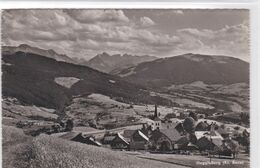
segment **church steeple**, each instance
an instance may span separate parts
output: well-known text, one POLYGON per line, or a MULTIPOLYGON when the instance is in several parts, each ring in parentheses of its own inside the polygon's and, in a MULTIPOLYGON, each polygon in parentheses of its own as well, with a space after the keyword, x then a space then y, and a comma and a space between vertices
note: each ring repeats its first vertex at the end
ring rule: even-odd
POLYGON ((157 117, 158 117, 157 107, 156 103, 155 105, 154 118, 157 117))

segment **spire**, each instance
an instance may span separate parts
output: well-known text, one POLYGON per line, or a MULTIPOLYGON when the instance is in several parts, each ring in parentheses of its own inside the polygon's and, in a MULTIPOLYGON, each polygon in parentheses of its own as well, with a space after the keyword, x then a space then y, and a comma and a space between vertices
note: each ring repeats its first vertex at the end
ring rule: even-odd
POLYGON ((155 103, 155 108, 154 117, 158 117, 157 109, 157 105, 155 103))

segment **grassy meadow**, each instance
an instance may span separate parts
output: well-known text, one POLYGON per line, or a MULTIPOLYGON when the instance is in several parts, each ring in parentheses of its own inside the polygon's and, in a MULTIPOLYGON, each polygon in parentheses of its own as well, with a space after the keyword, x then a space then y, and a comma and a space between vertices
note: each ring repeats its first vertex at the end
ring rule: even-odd
POLYGON ((111 151, 111 150, 69 141, 46 135, 41 135, 35 138, 30 137, 23 134, 22 130, 13 127, 7 126, 3 126, 3 167, 6 168, 75 168, 153 168, 151 167, 161 168, 174 167, 174 165, 169 164, 160 162, 141 159, 134 156, 130 156, 126 154, 121 152, 111 151))

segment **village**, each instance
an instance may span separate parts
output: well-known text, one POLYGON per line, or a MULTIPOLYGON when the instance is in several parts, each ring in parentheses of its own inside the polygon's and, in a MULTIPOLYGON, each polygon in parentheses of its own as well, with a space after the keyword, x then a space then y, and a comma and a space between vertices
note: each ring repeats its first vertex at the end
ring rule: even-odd
POLYGON ((198 115, 193 112, 189 113, 186 118, 182 119, 175 116, 161 118, 160 114, 155 104, 154 113, 150 118, 143 118, 141 123, 125 127, 122 127, 109 130, 79 131, 75 131, 71 127, 69 132, 63 132, 51 134, 53 136, 90 145, 107 148, 118 151, 134 151, 147 152, 153 154, 171 154, 192 155, 196 155, 206 157, 225 158, 234 159, 241 154, 248 156, 249 154, 249 140, 250 132, 247 128, 233 124, 225 124, 212 120, 208 120, 202 115, 198 115))

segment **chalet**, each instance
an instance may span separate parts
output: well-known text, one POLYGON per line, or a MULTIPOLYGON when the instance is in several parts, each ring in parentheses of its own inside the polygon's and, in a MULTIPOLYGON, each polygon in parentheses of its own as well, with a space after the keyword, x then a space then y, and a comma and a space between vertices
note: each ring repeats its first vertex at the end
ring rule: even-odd
POLYGON ((149 138, 143 133, 140 130, 136 130, 132 135, 130 142, 130 149, 137 150, 143 150, 148 149, 149 142, 149 138))
POLYGON ((121 134, 117 133, 115 137, 110 144, 111 144, 111 148, 116 149, 129 149, 129 143, 121 134))
POLYGON ((136 131, 137 130, 124 130, 123 135, 124 138, 129 144, 133 135, 136 131))
POLYGON ((101 146, 102 144, 95 140, 96 139, 92 136, 87 135, 80 133, 78 134, 73 138, 70 140, 74 141, 87 144, 97 146, 101 146))
POLYGON ((162 130, 156 129, 158 130, 153 131, 152 135, 150 139, 151 142, 153 147, 157 150, 166 151, 170 151, 174 149, 174 145, 181 137, 180 133, 175 129, 160 129, 162 130))
POLYGON ((102 138, 102 143, 106 145, 107 144, 111 144, 111 143, 116 136, 116 134, 112 135, 105 135, 103 139, 102 138))
POLYGON ((218 147, 222 145, 223 138, 218 132, 214 131, 195 131, 195 135, 197 140, 196 144, 199 148, 201 150, 212 150, 216 147, 218 147))
POLYGON ((185 132, 183 126, 184 125, 180 122, 173 122, 170 120, 162 122, 161 127, 161 129, 176 129, 182 136, 185 132))

